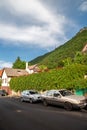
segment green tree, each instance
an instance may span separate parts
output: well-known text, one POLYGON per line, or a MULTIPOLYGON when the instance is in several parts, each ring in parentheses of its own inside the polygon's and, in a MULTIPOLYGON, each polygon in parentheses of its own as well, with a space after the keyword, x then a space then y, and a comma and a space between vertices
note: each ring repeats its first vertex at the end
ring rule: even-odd
POLYGON ((25 69, 26 65, 25 61, 23 61, 19 58, 21 57, 17 57, 16 61, 13 63, 13 68, 17 69, 15 68, 21 69, 25 69))
POLYGON ((48 72, 37 73, 29 75, 30 76, 26 76, 16 77, 11 79, 10 84, 11 89, 15 90, 16 91, 20 90, 21 91, 22 91, 26 89, 35 89, 39 91, 43 90, 56 89, 64 89, 62 88, 71 89, 78 89, 87 88, 87 79, 84 79, 84 75, 86 74, 87 70, 87 65, 75 64, 73 64, 68 66, 61 68, 63 69, 56 70, 58 69, 48 71, 48 72))
POLYGON ((82 53, 78 51, 77 53, 76 51, 76 54, 74 58, 74 62, 76 63, 80 63, 81 65, 83 58, 83 54, 82 53))
POLYGON ((63 60, 64 66, 68 66, 72 64, 73 62, 72 63, 72 59, 73 58, 69 57, 63 60))
POLYGON ((82 63, 83 64, 87 65, 87 53, 85 54, 83 54, 82 63))
POLYGON ((47 66, 43 65, 40 65, 39 67, 42 72, 43 72, 48 69, 47 66))
POLYGON ((74 63, 78 63, 83 65, 87 65, 87 53, 85 53, 77 52, 74 58, 74 63))

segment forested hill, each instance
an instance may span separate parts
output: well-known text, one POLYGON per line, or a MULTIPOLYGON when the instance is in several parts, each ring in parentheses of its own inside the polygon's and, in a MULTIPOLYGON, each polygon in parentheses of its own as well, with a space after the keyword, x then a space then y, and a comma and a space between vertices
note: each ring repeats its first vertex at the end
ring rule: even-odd
POLYGON ((87 28, 84 28, 80 30, 74 37, 64 44, 57 48, 51 52, 49 53, 44 54, 46 55, 40 56, 31 61, 28 61, 32 64, 36 64, 45 65, 49 68, 54 68, 62 65, 62 61, 66 59, 67 58, 72 58, 72 60, 75 56, 77 52, 81 52, 83 48, 87 43, 87 28))

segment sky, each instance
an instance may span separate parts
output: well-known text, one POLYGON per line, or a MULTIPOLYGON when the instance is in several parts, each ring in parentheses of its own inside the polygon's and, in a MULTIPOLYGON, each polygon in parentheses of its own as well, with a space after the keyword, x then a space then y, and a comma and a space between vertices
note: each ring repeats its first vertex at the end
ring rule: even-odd
POLYGON ((0 68, 8 67, 12 67, 12 65, 19 56, 22 61, 30 62, 28 61, 30 61, 37 57, 45 54, 55 49, 55 47, 60 47, 58 46, 62 45, 76 35, 76 34, 81 28, 86 27, 87 27, 87 0, 0 0, 0 68))

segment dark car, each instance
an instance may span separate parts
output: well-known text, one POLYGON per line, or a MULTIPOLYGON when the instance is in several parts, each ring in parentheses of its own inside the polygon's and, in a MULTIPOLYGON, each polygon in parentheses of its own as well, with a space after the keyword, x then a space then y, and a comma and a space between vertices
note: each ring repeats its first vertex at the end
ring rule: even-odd
POLYGON ((5 96, 9 94, 4 90, 0 90, 0 96, 5 96))

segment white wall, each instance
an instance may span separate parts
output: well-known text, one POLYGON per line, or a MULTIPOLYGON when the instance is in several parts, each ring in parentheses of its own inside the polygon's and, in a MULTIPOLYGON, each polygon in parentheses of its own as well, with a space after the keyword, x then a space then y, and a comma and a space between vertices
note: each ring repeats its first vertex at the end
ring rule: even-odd
POLYGON ((34 73, 34 71, 29 69, 28 62, 26 62, 26 71, 30 74, 34 73))
POLYGON ((6 74, 5 69, 2 76, 2 86, 9 86, 9 82, 11 78, 8 78, 6 74))

